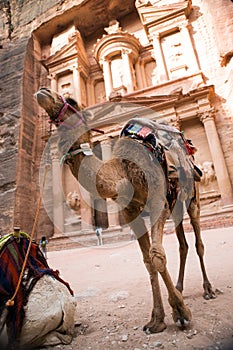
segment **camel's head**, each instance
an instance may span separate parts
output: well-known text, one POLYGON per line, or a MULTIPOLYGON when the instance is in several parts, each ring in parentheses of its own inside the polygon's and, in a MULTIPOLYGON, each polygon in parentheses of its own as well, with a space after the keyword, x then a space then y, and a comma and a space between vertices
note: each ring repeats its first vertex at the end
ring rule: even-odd
POLYGON ((85 122, 81 113, 77 112, 80 110, 76 101, 70 97, 66 98, 60 95, 56 92, 48 88, 41 87, 35 95, 38 103, 48 114, 51 122, 55 124, 56 126, 60 126, 71 114, 77 114, 81 121, 85 122))

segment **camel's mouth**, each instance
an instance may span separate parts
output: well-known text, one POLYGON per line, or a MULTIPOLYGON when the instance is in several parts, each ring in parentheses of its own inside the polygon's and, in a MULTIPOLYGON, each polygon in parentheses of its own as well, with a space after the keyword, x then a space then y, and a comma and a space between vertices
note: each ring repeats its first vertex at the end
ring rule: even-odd
POLYGON ((52 103, 51 102, 52 99, 54 102, 54 98, 53 98, 51 93, 49 89, 45 88, 41 88, 34 95, 39 105, 44 108, 46 107, 45 104, 47 105, 48 102, 52 103))
POLYGON ((34 95, 40 107, 42 107, 49 115, 53 114, 53 112, 55 104, 55 99, 51 90, 46 88, 40 88, 34 95))

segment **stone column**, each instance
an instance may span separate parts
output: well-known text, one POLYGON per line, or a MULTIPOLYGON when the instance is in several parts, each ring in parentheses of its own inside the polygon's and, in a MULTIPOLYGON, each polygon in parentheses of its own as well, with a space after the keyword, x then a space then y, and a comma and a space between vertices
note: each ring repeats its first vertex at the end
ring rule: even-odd
POLYGON ((141 61, 138 61, 135 65, 135 70, 136 72, 138 89, 142 89, 147 85, 143 83, 142 68, 141 61))
POLYGON ((159 33, 153 33, 151 35, 153 42, 154 56, 156 60, 157 67, 158 73, 158 77, 160 82, 163 82, 168 80, 168 75, 165 61, 161 44, 160 36, 159 33))
POLYGON ((53 203, 53 214, 54 234, 53 238, 54 237, 64 232, 64 214, 63 199, 64 201, 63 192, 63 188, 62 184, 61 171, 57 142, 57 137, 54 137, 54 138, 51 143, 50 148, 50 154, 52 162, 52 181, 53 203))
POLYGON ((80 107, 82 106, 82 101, 81 86, 81 82, 80 71, 79 67, 75 66, 72 68, 73 74, 73 78, 74 90, 75 98, 77 102, 80 107))
MULTIPOLYGON (((109 228, 119 228, 119 210, 118 206, 113 200, 108 198, 106 201, 107 202, 108 218, 109 228)), ((107 140, 101 142, 102 153, 102 157, 103 161, 108 161, 106 160, 110 159, 112 152, 112 148, 111 141, 107 140)))
POLYGON ((199 69, 195 53, 192 43, 189 30, 189 25, 188 21, 187 21, 183 23, 179 28, 183 38, 182 45, 183 48, 184 46, 184 54, 186 57, 185 61, 187 62, 187 65, 189 69, 189 71, 193 72, 197 72, 199 69))
POLYGON ((124 83, 124 87, 125 85, 127 89, 127 93, 130 93, 134 91, 134 86, 133 81, 131 68, 132 68, 130 57, 131 50, 127 49, 123 49, 122 52, 123 69, 124 73, 123 79, 124 83))
POLYGON ((208 142, 212 158, 214 165, 217 181, 221 196, 223 205, 225 206, 233 204, 233 196, 231 184, 223 153, 221 145, 217 131, 214 118, 215 116, 213 110, 209 110, 198 114, 199 117, 204 126, 208 142))
POLYGON ((106 96, 107 101, 108 100, 113 88, 112 87, 112 78, 111 74, 110 63, 108 59, 106 58, 104 58, 104 59, 100 61, 100 65, 101 64, 103 68, 104 80, 106 96))
POLYGON ((81 226, 82 232, 88 231, 93 229, 93 214, 92 207, 93 207, 90 193, 86 190, 79 184, 80 192, 80 201, 81 221, 81 226))

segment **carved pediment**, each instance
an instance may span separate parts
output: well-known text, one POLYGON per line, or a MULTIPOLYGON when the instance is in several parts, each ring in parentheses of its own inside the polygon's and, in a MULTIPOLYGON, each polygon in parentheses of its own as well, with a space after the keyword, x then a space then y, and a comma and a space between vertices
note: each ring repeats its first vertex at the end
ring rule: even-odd
POLYGON ((49 57, 45 62, 48 67, 58 64, 62 61, 68 61, 72 58, 77 56, 76 40, 73 40, 72 42, 67 45, 63 46, 59 51, 49 57))
POLYGON ((77 58, 81 59, 84 64, 89 65, 88 59, 85 50, 83 42, 81 37, 79 33, 77 32, 70 37, 69 43, 65 45, 46 60, 45 63, 48 68, 58 65, 63 62, 71 61, 72 59, 77 58))
POLYGON ((182 0, 184 1, 176 2, 172 3, 170 0, 170 3, 163 1, 154 2, 152 1, 148 1, 143 4, 138 5, 137 8, 139 14, 142 22, 144 26, 150 26, 155 25, 162 22, 181 16, 188 18, 191 11, 192 5, 192 0, 182 0))

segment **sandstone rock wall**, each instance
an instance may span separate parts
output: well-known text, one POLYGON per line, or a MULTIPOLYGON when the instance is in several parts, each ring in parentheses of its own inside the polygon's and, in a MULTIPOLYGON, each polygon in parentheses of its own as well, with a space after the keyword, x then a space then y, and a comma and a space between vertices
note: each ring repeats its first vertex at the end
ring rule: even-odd
MULTIPOLYGON (((13 225, 20 225, 22 229, 30 233, 32 227, 39 193, 38 188, 38 156, 41 152, 41 141, 40 136, 37 132, 37 113, 34 108, 33 95, 38 87, 43 76, 41 72, 41 64, 35 61, 33 44, 31 39, 31 29, 28 31, 28 25, 39 15, 43 12, 42 6, 38 6, 38 2, 34 1, 12 1, 8 9, 6 3, 0 5, 0 37, 1 41, 0 58, 0 74, 1 78, 0 87, 1 98, 0 111, 0 214, 0 233, 6 233, 13 229, 13 225), (13 29, 9 39, 10 26, 8 13, 10 12, 12 21, 11 25, 13 29)), ((41 2, 46 3, 51 7, 59 1, 41 2)))
POLYGON ((21 97, 23 74, 23 64, 25 53, 25 46, 27 41, 23 39, 19 40, 17 45, 9 45, 9 47, 0 51, 1 83, 0 123, 1 130, 0 133, 0 160, 1 164, 0 175, 0 226, 2 232, 12 227, 12 220, 14 212, 14 203, 16 187, 17 164, 18 156, 19 134, 21 110, 21 97))

